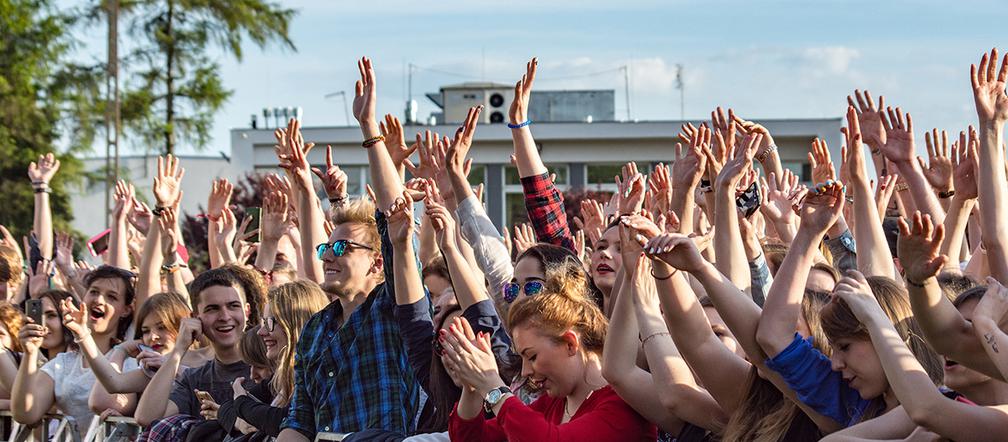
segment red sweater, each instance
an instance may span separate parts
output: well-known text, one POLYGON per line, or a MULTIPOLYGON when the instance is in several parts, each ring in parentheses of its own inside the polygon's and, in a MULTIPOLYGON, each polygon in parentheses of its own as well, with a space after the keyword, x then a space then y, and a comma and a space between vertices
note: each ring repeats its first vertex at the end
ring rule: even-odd
POLYGON ((606 386, 590 395, 577 410, 569 422, 561 424, 564 413, 565 399, 544 396, 527 406, 513 396, 506 399, 495 419, 486 420, 482 413, 470 420, 461 419, 457 413, 457 404, 449 423, 449 434, 452 441, 509 441, 513 442, 534 441, 656 441, 656 427, 641 416, 622 400, 610 386, 606 386))

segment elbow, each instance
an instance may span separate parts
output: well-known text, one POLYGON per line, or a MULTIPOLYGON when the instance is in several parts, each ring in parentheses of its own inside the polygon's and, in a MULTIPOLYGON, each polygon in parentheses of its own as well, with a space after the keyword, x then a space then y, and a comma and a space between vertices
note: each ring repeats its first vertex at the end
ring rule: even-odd
POLYGON ((604 378, 617 392, 621 387, 625 386, 625 381, 621 374, 621 370, 614 366, 615 364, 609 361, 603 361, 602 374, 604 378))
POLYGON ((659 397, 659 401, 665 411, 671 415, 681 419, 682 411, 684 407, 694 406, 689 399, 696 392, 691 386, 684 384, 678 383, 662 388, 659 397))
POLYGON ((907 414, 916 425, 930 429, 934 428, 938 420, 942 416, 944 411, 940 405, 940 401, 946 400, 943 396, 939 398, 932 398, 921 401, 907 401, 903 405, 907 414))
POLYGON ((147 427, 162 416, 153 416, 153 413, 138 406, 135 411, 134 418, 138 424, 142 427, 147 427))
POLYGON ((756 332, 755 337, 756 343, 768 357, 774 357, 781 352, 780 343, 782 340, 780 334, 776 332, 773 328, 761 323, 756 332))

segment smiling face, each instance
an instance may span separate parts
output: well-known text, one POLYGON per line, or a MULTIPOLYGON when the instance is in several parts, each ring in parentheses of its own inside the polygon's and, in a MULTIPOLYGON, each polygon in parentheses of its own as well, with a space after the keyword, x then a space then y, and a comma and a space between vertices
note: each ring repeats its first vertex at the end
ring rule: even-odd
POLYGON ((522 360, 522 376, 528 377, 532 382, 541 386, 548 395, 557 398, 565 397, 571 394, 577 385, 579 380, 583 378, 583 363, 575 345, 549 336, 545 336, 532 326, 528 325, 523 325, 516 328, 512 334, 514 347, 522 360))
POLYGON ((590 260, 591 264, 590 275, 593 281, 598 288, 605 293, 611 293, 613 287, 616 281, 616 273, 622 266, 622 256, 620 252, 619 227, 612 227, 605 231, 603 235, 595 245, 594 245, 590 260))
POLYGON ((274 362, 278 361, 281 352, 288 342, 288 336, 273 314, 271 306, 267 304, 263 312, 263 321, 257 332, 262 339, 266 349, 266 355, 269 360, 274 362))
POLYGON ((115 334, 121 319, 132 314, 132 306, 126 302, 126 286, 124 280, 117 278, 95 279, 89 286, 83 300, 88 312, 89 327, 92 332, 99 335, 115 334))
MULTIPOLYGON (((348 245, 343 255, 338 257, 333 253, 331 248, 327 249, 323 257, 324 280, 322 287, 326 292, 336 294, 337 296, 358 293, 368 294, 378 282, 378 276, 382 272, 380 256, 377 252, 358 246, 348 245)), ((328 240, 330 244, 338 240, 349 240, 359 244, 368 244, 367 230, 374 227, 360 223, 348 222, 336 226, 328 240)))
POLYGON ((168 354, 175 347, 176 334, 169 330, 158 315, 149 314, 145 317, 141 327, 141 338, 144 344, 161 354, 168 354))
POLYGON ((880 397, 889 390, 889 385, 883 367, 871 341, 861 339, 844 337, 831 342, 832 351, 831 360, 833 370, 841 373, 843 378, 850 386, 858 391, 862 398, 873 399, 880 397))
POLYGON ((200 291, 197 316, 201 321, 204 335, 208 337, 215 349, 230 349, 236 347, 240 341, 245 327, 249 306, 243 300, 237 288, 230 286, 211 286, 200 291))

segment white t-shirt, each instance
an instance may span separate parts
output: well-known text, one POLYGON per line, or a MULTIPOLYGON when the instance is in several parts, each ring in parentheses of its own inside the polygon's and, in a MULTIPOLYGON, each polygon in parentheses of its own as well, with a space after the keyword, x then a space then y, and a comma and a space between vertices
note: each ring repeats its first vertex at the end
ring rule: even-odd
MULTIPOLYGON (((54 394, 57 407, 64 415, 73 417, 76 421, 79 434, 83 437, 86 433, 94 414, 88 406, 88 398, 96 380, 91 368, 83 368, 83 355, 79 352, 71 351, 61 353, 41 367, 41 370, 52 378, 54 383, 54 394)), ((123 372, 138 368, 137 360, 128 357, 124 363, 123 372)))

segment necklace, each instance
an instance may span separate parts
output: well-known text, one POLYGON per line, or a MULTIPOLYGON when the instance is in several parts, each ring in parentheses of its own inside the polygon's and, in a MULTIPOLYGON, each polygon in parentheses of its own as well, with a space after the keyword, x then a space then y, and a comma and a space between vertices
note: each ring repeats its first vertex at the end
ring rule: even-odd
MULTIPOLYGON (((565 397, 564 410, 564 416, 569 418, 573 418, 573 413, 568 412, 568 404, 569 400, 565 397)), ((596 390, 591 390, 581 403, 582 404, 590 398, 590 397, 594 392, 596 390)), ((577 410, 578 409, 575 409, 575 414, 577 410)))

